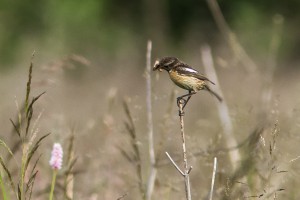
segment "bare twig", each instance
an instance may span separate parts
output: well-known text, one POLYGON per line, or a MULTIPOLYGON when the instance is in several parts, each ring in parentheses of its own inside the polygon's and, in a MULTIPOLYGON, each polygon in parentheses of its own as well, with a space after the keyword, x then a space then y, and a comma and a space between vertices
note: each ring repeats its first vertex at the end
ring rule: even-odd
POLYGON ((72 132, 68 140, 69 140, 69 143, 67 153, 67 169, 65 173, 64 184, 64 193, 65 199, 70 200, 74 199, 74 171, 73 169, 76 161, 74 149, 74 141, 75 137, 73 131, 72 132))
POLYGON ((137 176, 139 180, 139 187, 141 195, 143 199, 145 198, 145 194, 143 182, 142 171, 142 159, 138 144, 137 136, 135 127, 132 116, 129 109, 128 105, 126 101, 124 101, 123 104, 126 116, 127 116, 128 120, 128 122, 125 122, 125 125, 129 135, 131 139, 131 145, 133 150, 133 154, 134 155, 130 156, 125 152, 127 151, 122 150, 120 151, 124 154, 122 155, 128 155, 124 157, 126 157, 130 160, 134 162, 134 165, 136 169, 137 176))
POLYGON ((210 9, 218 27, 228 43, 230 48, 231 48, 236 58, 239 61, 243 63, 245 68, 250 72, 254 71, 257 67, 253 60, 250 58, 244 49, 240 44, 236 36, 232 31, 228 25, 226 21, 218 4, 217 0, 207 0, 208 5, 210 9))
POLYGON ((146 98, 147 106, 147 111, 148 131, 149 148, 150 166, 150 174, 148 178, 147 188, 146 193, 146 200, 150 200, 152 195, 157 172, 155 155, 154 148, 153 127, 152 106, 152 97, 151 82, 151 78, 150 74, 151 70, 151 58, 152 42, 149 40, 147 44, 146 65, 146 84, 147 100, 146 98))
POLYGON ((184 168, 184 174, 185 186, 186 196, 187 200, 191 200, 190 182, 189 179, 189 172, 188 174, 189 169, 187 159, 186 147, 185 136, 184 129, 183 112, 183 104, 184 102, 180 100, 179 103, 179 112, 181 129, 182 143, 183 154, 184 168))
POLYGON ((176 164, 174 161, 166 151, 166 154, 171 161, 172 163, 175 167, 181 174, 184 178, 185 184, 185 188, 186 198, 187 200, 191 200, 191 192, 190 187, 189 174, 192 168, 193 167, 188 167, 187 157, 186 148, 185 135, 184 130, 184 126, 183 115, 184 117, 183 107, 186 103, 186 100, 182 98, 180 98, 177 103, 179 108, 180 124, 181 128, 182 144, 183 156, 184 170, 180 170, 180 169, 176 164))
POLYGON ((168 158, 169 158, 173 165, 178 171, 183 177, 184 175, 184 171, 183 173, 179 167, 172 158, 169 154, 168 152, 165 152, 168 158))
POLYGON ((289 163, 291 163, 297 161, 299 158, 300 160, 300 156, 298 156, 295 158, 290 160, 289 163))
POLYGON ((129 194, 126 193, 121 196, 116 199, 119 200, 126 198, 125 197, 129 194))
POLYGON ((153 144, 153 127, 152 108, 152 100, 151 95, 152 97, 151 82, 151 78, 150 74, 151 70, 151 58, 152 42, 149 40, 147 44, 147 53, 146 58, 147 56, 146 71, 146 83, 147 89, 146 87, 147 95, 147 100, 146 98, 147 104, 147 111, 148 129, 149 143, 149 147, 150 161, 153 166, 155 163, 154 142, 153 144))
POLYGON ((283 16, 276 14, 273 18, 273 30, 270 43, 268 56, 267 61, 267 70, 264 77, 265 78, 264 89, 262 93, 263 108, 266 110, 270 109, 269 108, 270 103, 272 95, 272 83, 275 70, 277 65, 276 60, 278 53, 279 48, 281 43, 282 33, 283 26, 284 20, 283 16))
POLYGON ((211 188, 210 193, 209 200, 212 200, 214 187, 215 179, 216 172, 217 168, 217 159, 215 156, 214 161, 213 172, 212 177, 211 188))
MULTIPOLYGON (((219 112, 219 116, 224 130, 225 137, 227 148, 236 147, 238 144, 233 134, 233 130, 231 118, 229 114, 229 110, 227 105, 223 94, 218 82, 218 80, 214 67, 213 60, 210 47, 207 45, 201 48, 202 59, 204 66, 205 71, 208 77, 210 77, 216 84, 216 86, 215 91, 223 97, 223 101, 220 103, 218 102, 217 104, 219 112)), ((237 167, 237 164, 241 157, 239 152, 238 149, 234 149, 231 151, 229 151, 229 155, 232 165, 234 171, 237 167)))

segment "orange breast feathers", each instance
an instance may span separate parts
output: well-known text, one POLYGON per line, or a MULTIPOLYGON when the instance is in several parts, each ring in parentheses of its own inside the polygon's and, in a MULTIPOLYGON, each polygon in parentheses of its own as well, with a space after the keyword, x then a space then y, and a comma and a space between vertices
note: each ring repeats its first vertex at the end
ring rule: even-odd
POLYGON ((180 74, 176 71, 174 70, 170 70, 169 73, 171 80, 178 86, 184 89, 191 91, 196 91, 204 89, 205 83, 206 85, 205 81, 199 79, 195 77, 182 74, 180 74))

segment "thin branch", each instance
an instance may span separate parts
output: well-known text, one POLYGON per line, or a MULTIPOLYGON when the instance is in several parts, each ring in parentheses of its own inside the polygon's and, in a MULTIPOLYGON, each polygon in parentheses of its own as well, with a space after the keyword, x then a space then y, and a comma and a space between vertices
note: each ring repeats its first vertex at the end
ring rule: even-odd
POLYGON ((189 173, 191 172, 192 168, 193 167, 188 167, 187 157, 186 148, 185 136, 184 127, 183 115, 184 116, 183 108, 186 104, 188 100, 184 99, 184 97, 182 96, 177 98, 177 104, 179 108, 179 113, 181 130, 182 144, 183 157, 184 171, 182 171, 167 152, 166 153, 166 154, 174 166, 181 174, 184 178, 185 184, 185 188, 186 198, 187 200, 191 200, 191 193, 190 186, 189 173))
POLYGON ((192 172, 193 167, 191 165, 187 172, 187 174, 190 174, 191 170, 192 172))
POLYGON ((214 161, 213 172, 212 177, 211 188, 210 193, 209 200, 212 200, 214 187, 216 173, 217 167, 217 159, 215 156, 214 161))
POLYGON ((276 14, 273 18, 273 29, 272 33, 271 38, 268 55, 267 58, 267 70, 264 76, 264 86, 262 94, 262 102, 263 109, 267 111, 268 110, 270 109, 270 103, 272 95, 272 85, 274 73, 276 69, 277 64, 276 60, 278 55, 278 51, 281 44, 284 20, 283 16, 276 14))
POLYGON ((297 161, 299 158, 300 160, 300 156, 298 156, 295 158, 290 160, 289 163, 291 163, 297 161))
POLYGON ((151 57, 152 43, 150 39, 147 44, 146 65, 146 86, 147 100, 146 98, 147 106, 147 111, 148 131, 149 148, 150 168, 150 174, 148 178, 146 197, 147 200, 150 200, 152 195, 157 172, 156 166, 156 162, 154 148, 153 124, 152 107, 152 100, 151 79, 151 75, 150 77, 151 69, 151 57))
POLYGON ((119 200, 126 198, 125 197, 129 194, 126 193, 121 196, 116 199, 119 200))
MULTIPOLYGON (((209 77, 214 81, 216 85, 215 87, 215 91, 223 97, 223 101, 220 103, 218 102, 217 104, 219 112, 219 116, 224 130, 224 132, 226 143, 227 148, 235 147, 239 145, 238 144, 233 134, 233 127, 231 118, 229 114, 229 110, 225 99, 220 86, 214 66, 213 60, 210 47, 207 45, 201 48, 202 61, 203 61, 205 71, 208 77, 209 77)), ((232 164, 233 170, 237 169, 237 164, 241 159, 241 157, 238 149, 234 149, 228 153, 232 164)))
POLYGON ((226 21, 224 17, 217 1, 218 0, 207 0, 208 5, 215 20, 218 27, 228 43, 229 46, 232 50, 237 59, 244 64, 244 66, 249 72, 253 72, 257 67, 253 60, 251 59, 239 42, 236 36, 230 28, 226 21))
POLYGON ((191 200, 191 192, 190 188, 189 173, 188 174, 189 169, 187 160, 186 145, 185 139, 184 124, 183 118, 184 114, 183 110, 183 106, 186 105, 185 101, 183 101, 179 100, 179 113, 181 129, 182 143, 183 156, 184 166, 184 174, 185 186, 186 198, 187 200, 191 200))
POLYGON ((148 131, 149 143, 149 147, 150 161, 153 166, 155 163, 154 143, 153 138, 153 126, 152 107, 152 100, 151 95, 152 97, 151 82, 151 78, 150 74, 151 70, 151 58, 152 42, 149 40, 147 44, 147 52, 146 59, 147 57, 146 68, 146 83, 147 89, 146 87, 147 95, 147 111, 148 131))
POLYGON ((134 155, 129 157, 133 158, 135 165, 137 174, 139 181, 139 187, 141 194, 144 200, 145 194, 144 187, 143 183, 142 170, 141 162, 142 164, 142 159, 138 144, 136 132, 134 123, 127 103, 125 99, 123 102, 124 110, 129 122, 125 122, 125 125, 128 132, 131 138, 131 145, 134 152, 134 155))
POLYGON ((170 153, 166 152, 165 153, 172 163, 173 165, 178 171, 182 176, 185 176, 184 172, 182 171, 172 158, 169 154, 170 153))

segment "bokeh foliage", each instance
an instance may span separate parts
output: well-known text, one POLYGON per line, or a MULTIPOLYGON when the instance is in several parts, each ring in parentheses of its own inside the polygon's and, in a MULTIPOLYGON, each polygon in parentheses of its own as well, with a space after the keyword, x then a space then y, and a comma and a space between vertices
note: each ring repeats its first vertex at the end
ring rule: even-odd
MULTIPOLYGON (((37 49, 42 46, 48 49, 48 52, 57 52, 86 54, 91 53, 99 48, 109 56, 124 44, 144 44, 146 39, 151 38, 160 42, 164 42, 165 46, 182 44, 190 36, 190 32, 197 32, 199 42, 208 42, 213 44, 220 36, 207 5, 206 1, 190 0, 185 1, 175 0, 146 0, 142 1, 136 0, 89 0, 85 1, 73 0, 18 0, 14 1, 6 0, 0 0, 0 69, 17 60, 20 53, 29 50, 25 48, 30 44, 32 48, 37 49)), ((281 14, 285 20, 284 33, 284 55, 291 59, 297 59, 297 54, 292 52, 299 52, 298 23, 300 19, 300 15, 298 11, 300 7, 300 2, 296 0, 289 0, 285 1, 233 0, 229 1, 221 0, 219 2, 224 15, 232 29, 236 31, 242 42, 253 51, 265 51, 269 43, 268 38, 272 29, 272 19, 275 14, 281 14)))

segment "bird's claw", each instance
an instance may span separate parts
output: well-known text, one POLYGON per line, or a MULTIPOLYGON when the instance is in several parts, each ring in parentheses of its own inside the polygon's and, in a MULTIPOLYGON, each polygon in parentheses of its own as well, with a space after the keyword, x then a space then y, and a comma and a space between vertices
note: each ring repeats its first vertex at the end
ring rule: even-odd
POLYGON ((177 100, 177 105, 180 109, 179 110, 179 114, 180 118, 182 116, 184 116, 185 112, 183 110, 187 103, 187 100, 182 97, 178 97, 177 100))

